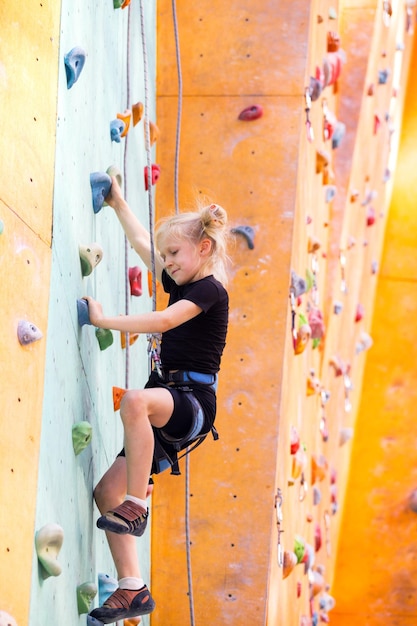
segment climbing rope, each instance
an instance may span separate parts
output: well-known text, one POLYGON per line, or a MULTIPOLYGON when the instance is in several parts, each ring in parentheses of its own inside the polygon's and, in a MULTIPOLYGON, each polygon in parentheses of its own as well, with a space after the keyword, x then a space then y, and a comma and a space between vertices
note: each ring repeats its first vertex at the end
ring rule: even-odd
POLYGON ((179 211, 179 162, 180 140, 181 127, 182 107, 182 75, 181 66, 180 49, 177 18, 176 7, 176 0, 172 0, 172 7, 174 30, 175 39, 176 57, 177 70, 178 90, 177 113, 176 139, 175 150, 174 173, 174 187, 175 209, 177 214, 179 211))
MULTIPOLYGON (((130 293, 129 270, 129 244, 128 239, 125 234, 124 241, 124 254, 125 276, 125 314, 129 316, 130 306, 130 293)), ((131 7, 128 5, 127 32, 127 48, 126 71, 126 85, 127 103, 126 108, 129 108, 130 104, 130 45, 131 41, 130 37, 131 29, 131 7)), ((126 334, 125 375, 125 388, 129 389, 130 369, 130 347, 129 334, 127 331, 126 334)), ((127 166, 128 138, 129 134, 127 134, 125 139, 123 161, 123 177, 125 182, 124 189, 125 197, 128 198, 127 177, 127 166)))

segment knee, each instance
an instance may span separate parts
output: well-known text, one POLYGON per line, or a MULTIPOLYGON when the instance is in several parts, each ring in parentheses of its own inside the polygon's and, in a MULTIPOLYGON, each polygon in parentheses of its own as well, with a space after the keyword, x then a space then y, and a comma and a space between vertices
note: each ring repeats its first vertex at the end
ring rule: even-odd
POLYGON ((98 508, 101 513, 104 513, 113 507, 118 505, 125 495, 118 493, 118 489, 115 489, 115 484, 104 475, 94 489, 93 494, 94 499, 98 508))
POLYGON ((136 420, 142 416, 147 416, 147 410, 146 397, 143 390, 128 390, 124 395, 121 402, 120 411, 121 418, 124 424, 125 424, 132 420, 136 420))

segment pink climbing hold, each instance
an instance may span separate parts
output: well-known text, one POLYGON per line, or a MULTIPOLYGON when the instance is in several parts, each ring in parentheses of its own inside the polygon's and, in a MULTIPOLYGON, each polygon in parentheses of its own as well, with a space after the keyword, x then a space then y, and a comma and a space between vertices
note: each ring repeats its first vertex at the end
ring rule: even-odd
MULTIPOLYGON (((151 185, 155 185, 158 180, 159 180, 160 174, 160 166, 156 164, 152 164, 151 169, 151 185)), ((146 165, 144 168, 144 174, 145 190, 148 191, 149 184, 148 183, 148 169, 146 165)))
POLYGON ((137 296, 137 297, 142 295, 142 273, 140 267, 137 266, 129 268, 129 274, 130 292, 132 296, 137 296))
POLYGON ((263 110, 262 106, 258 105, 253 105, 244 109, 243 109, 239 115, 238 119, 242 121, 252 121, 260 118, 263 114, 263 110))

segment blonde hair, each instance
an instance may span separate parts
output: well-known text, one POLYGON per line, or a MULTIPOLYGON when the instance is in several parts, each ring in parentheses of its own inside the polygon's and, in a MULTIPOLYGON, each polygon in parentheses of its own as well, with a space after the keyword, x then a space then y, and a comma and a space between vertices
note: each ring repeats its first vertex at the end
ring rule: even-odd
POLYGON ((197 211, 180 213, 173 216, 162 218, 158 223, 156 228, 155 241, 157 249, 162 239, 168 236, 177 239, 186 239, 196 245, 205 238, 210 239, 212 243, 210 255, 205 264, 212 273, 222 284, 227 285, 227 266, 228 262, 227 249, 228 236, 227 225, 227 214, 224 208, 216 204, 200 207, 197 211))

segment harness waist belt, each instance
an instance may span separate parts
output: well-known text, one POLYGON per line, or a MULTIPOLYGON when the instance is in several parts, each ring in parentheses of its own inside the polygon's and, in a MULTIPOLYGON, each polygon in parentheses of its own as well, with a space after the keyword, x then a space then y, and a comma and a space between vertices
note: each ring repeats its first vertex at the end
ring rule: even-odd
POLYGON ((180 383, 191 382, 212 385, 216 382, 217 378, 216 374, 211 374, 199 372, 177 370, 179 371, 169 372, 164 373, 166 379, 170 382, 180 383))

